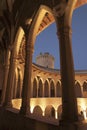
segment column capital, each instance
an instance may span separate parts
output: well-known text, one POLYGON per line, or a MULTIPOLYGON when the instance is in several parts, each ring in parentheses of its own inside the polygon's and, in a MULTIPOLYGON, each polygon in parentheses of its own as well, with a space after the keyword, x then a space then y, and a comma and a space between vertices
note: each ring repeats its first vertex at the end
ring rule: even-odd
POLYGON ((62 14, 64 15, 60 17, 56 17, 56 21, 57 29, 57 34, 60 38, 61 35, 62 37, 66 35, 67 37, 67 35, 71 35, 72 33, 72 31, 71 24, 67 23, 66 20, 67 19, 68 19, 69 22, 69 20, 70 19, 66 18, 65 14, 62 14))
MULTIPOLYGON (((59 2, 54 8, 53 6, 53 10, 54 16, 60 17, 61 16, 64 14, 67 3, 66 0, 61 0, 61 2, 59 2)), ((55 2, 54 1, 54 3, 55 3, 55 2)))

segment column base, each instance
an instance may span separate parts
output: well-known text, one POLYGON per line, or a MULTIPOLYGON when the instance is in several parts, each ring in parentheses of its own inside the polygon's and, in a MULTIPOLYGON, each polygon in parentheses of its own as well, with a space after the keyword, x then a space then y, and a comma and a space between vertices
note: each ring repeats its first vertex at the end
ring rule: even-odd
POLYGON ((23 107, 23 105, 20 109, 20 110, 19 114, 24 115, 26 116, 30 114, 30 107, 26 106, 28 107, 23 107))

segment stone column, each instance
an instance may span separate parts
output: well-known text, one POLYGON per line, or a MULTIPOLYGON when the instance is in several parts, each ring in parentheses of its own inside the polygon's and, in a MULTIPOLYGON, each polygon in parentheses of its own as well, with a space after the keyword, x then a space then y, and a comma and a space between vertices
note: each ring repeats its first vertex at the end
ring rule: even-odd
POLYGON ((18 56, 17 58, 19 50, 20 47, 21 41, 20 39, 21 39, 23 35, 23 31, 22 33, 21 28, 19 28, 17 32, 12 46, 11 47, 11 57, 10 55, 11 59, 10 57, 10 63, 8 77, 7 85, 6 92, 5 100, 3 104, 4 107, 12 107, 12 100, 11 102, 12 98, 12 94, 13 86, 13 82, 15 74, 15 70, 17 67, 18 56))
POLYGON ((20 81, 20 87, 19 98, 21 98, 22 90, 22 78, 20 81))
POLYGON ((18 80, 16 76, 15 75, 15 79, 13 92, 13 97, 15 100, 17 93, 17 88, 18 80))
POLYGON ((57 21, 56 20, 58 27, 57 25, 59 41, 60 53, 60 68, 61 74, 62 90, 62 120, 64 121, 73 122, 78 120, 78 119, 77 102, 75 94, 74 84, 75 82, 74 65, 73 64, 72 47, 71 40, 71 27, 68 25, 64 24, 65 20, 64 22, 65 17, 64 15, 56 19, 57 21))
POLYGON ((26 52, 25 63, 24 78, 23 82, 22 95, 22 102, 20 112, 20 114, 26 115, 30 113, 30 105, 31 91, 31 82, 32 68, 32 59, 33 49, 32 45, 29 40, 30 40, 29 37, 28 33, 25 34, 26 42, 26 52))
POLYGON ((11 61, 9 70, 8 79, 7 86, 5 99, 4 106, 7 107, 12 107, 12 100, 11 102, 12 98, 12 96, 13 90, 12 92, 13 87, 13 83, 15 74, 15 69, 17 65, 17 58, 14 54, 14 52, 12 52, 11 57, 11 61))
POLYGON ((6 58, 4 66, 4 76, 3 81, 2 92, 0 104, 3 105, 5 98, 6 89, 8 77, 9 67, 10 62, 9 64, 10 60, 10 49, 7 49, 6 52, 5 56, 6 58))

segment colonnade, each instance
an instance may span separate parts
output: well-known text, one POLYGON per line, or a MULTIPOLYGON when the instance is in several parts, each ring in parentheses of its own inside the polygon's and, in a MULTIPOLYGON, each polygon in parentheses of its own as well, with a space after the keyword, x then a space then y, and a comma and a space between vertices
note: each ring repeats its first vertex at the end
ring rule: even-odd
MULTIPOLYGON (((53 78, 49 81, 47 76, 45 80, 44 78, 43 80, 44 76, 40 78, 42 79, 38 79, 36 75, 35 74, 35 78, 33 78, 32 88, 32 92, 30 93, 32 93, 32 97, 36 98, 41 97, 62 97, 62 90, 61 81, 59 80, 55 81, 55 78, 53 78)), ((76 94, 76 98, 81 97, 87 97, 86 95, 87 93, 87 82, 85 81, 84 80, 82 84, 81 85, 77 79, 74 84, 75 94, 76 94)), ((38 76, 38 71, 37 74, 38 76)))
MULTIPOLYGON (((61 7, 61 9, 55 9, 54 15, 57 27, 57 34, 59 38, 60 56, 60 69, 61 73, 62 91, 62 121, 67 121, 71 122, 78 121, 77 101, 76 99, 74 85, 75 78, 73 60, 72 52, 71 33, 71 21, 72 15, 76 1, 77 0, 69 0, 68 4, 65 11, 65 8, 61 7), (64 10, 64 12, 61 11, 64 10)), ((25 65, 24 76, 22 92, 22 102, 20 110, 20 114, 27 115, 29 112, 30 114, 30 106, 29 106, 31 95, 31 82, 32 64, 32 57, 34 48, 34 44, 32 40, 31 39, 32 32, 31 28, 34 28, 33 21, 32 19, 32 23, 31 21, 28 26, 26 24, 25 27, 22 29, 24 29, 24 33, 26 41, 26 49, 25 65)), ((5 96, 5 101, 4 99, 3 104, 6 108, 8 107, 12 107, 12 98, 11 94, 13 83, 14 75, 17 62, 17 57, 18 53, 17 51, 18 47, 17 42, 19 31, 18 33, 14 43, 14 47, 11 51, 10 65, 9 69, 7 86, 6 90, 5 96)), ((4 89, 3 91, 5 92, 5 88, 2 89, 4 89)))

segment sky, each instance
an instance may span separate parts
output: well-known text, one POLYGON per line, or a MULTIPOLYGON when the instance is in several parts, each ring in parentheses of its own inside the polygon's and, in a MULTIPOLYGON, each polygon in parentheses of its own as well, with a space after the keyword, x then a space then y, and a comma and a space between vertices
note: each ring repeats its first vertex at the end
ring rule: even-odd
MULTIPOLYGON (((75 10, 73 14, 72 21, 72 50, 73 54, 74 68, 76 70, 87 70, 87 4, 85 5, 80 7, 75 10)), ((52 24, 46 29, 37 36, 34 48, 33 61, 35 64, 36 60, 36 56, 40 54, 41 51, 43 53, 48 52, 54 56, 55 58, 54 68, 56 69, 60 69, 60 57, 59 46, 59 42, 56 32, 57 32, 56 28, 56 24, 54 23, 52 24)))

